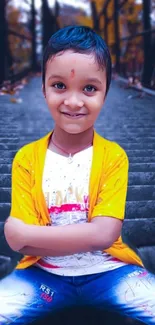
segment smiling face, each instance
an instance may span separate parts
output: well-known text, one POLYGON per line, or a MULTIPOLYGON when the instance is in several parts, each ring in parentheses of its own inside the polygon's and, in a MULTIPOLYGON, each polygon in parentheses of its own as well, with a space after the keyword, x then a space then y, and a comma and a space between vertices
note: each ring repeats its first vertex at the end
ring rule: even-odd
POLYGON ((45 84, 43 90, 48 107, 57 127, 70 134, 76 134, 84 132, 94 126, 94 123, 99 114, 104 102, 106 90, 106 72, 98 66, 93 55, 91 54, 81 54, 68 50, 62 53, 59 53, 51 59, 47 61, 46 66, 45 84))

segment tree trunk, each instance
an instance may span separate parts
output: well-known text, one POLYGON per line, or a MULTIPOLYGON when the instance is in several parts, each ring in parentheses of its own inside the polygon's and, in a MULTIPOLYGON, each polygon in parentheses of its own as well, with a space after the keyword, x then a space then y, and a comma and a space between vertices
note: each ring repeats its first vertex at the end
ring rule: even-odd
POLYGON ((91 5, 92 16, 93 22, 93 29, 98 33, 100 32, 99 21, 99 17, 97 13, 96 6, 95 2, 93 1, 92 0, 91 5))
POLYGON ((2 83, 5 78, 6 74, 6 26, 5 11, 6 3, 5 5, 5 0, 1 0, 0 3, 0 84, 2 83))
MULTIPOLYGON (((42 20, 43 38, 43 47, 44 49, 52 35, 53 34, 57 31, 58 26, 57 25, 56 17, 52 12, 48 5, 48 4, 47 0, 42 0, 42 20)), ((56 13, 58 16, 58 4, 56 4, 56 13)))
MULTIPOLYGON (((143 78, 143 83, 146 87, 151 85, 150 84, 152 73, 153 65, 151 51, 151 33, 146 33, 148 34, 144 34, 144 63, 143 78)), ((144 30, 150 30, 151 28, 150 16, 151 8, 151 1, 149 0, 143 0, 143 22, 144 30)))
POLYGON ((31 0, 31 25, 32 41, 32 54, 31 61, 32 71, 34 71, 34 73, 37 69, 37 65, 36 48, 36 29, 35 22, 36 18, 35 7, 34 0, 31 0))

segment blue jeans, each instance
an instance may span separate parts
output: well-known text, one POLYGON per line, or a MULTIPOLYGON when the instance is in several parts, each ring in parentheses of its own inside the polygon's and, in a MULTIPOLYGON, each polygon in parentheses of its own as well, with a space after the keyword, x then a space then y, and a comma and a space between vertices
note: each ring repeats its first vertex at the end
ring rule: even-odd
POLYGON ((146 324, 155 324, 155 276, 149 273, 144 269, 140 267, 132 265, 127 265, 117 269, 103 273, 91 275, 71 277, 66 277, 54 275, 46 272, 34 266, 24 270, 16 270, 6 278, 0 281, 0 324, 28 324, 36 320, 49 313, 53 313, 67 307, 78 306, 87 306, 115 311, 135 319, 139 319, 146 324))

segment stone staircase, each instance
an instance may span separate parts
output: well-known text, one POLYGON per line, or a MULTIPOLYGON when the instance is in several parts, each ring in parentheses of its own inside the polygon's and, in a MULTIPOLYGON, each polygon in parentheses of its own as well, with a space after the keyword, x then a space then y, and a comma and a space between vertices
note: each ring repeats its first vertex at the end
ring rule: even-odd
POLYGON ((149 217, 149 221, 155 218, 155 108, 155 96, 151 97, 147 95, 143 98, 139 98, 138 94, 133 90, 123 90, 119 89, 118 84, 114 83, 110 93, 101 119, 98 123, 98 128, 101 133, 102 123, 104 129, 102 134, 109 139, 118 142, 125 150, 129 159, 129 175, 125 222, 124 225, 130 233, 130 225, 132 228, 132 223, 133 219, 142 219, 146 221, 149 217))
MULTIPOLYGON (((117 83, 114 81, 104 107, 96 124, 96 130, 106 138, 118 142, 126 151, 128 155, 130 164, 125 224, 130 228, 130 220, 140 218, 146 219, 155 217, 155 97, 150 97, 147 95, 141 99, 137 97, 138 93, 133 90, 127 90, 121 89, 117 83)), ((11 104, 9 95, 0 97, 0 197, 0 221, 4 221, 10 212, 11 190, 11 166, 13 157, 19 148, 25 144, 39 138, 48 132, 53 126, 53 122, 45 105, 41 91, 41 82, 39 78, 35 78, 21 91, 20 96, 24 101, 20 104, 11 104)), ((123 323, 115 317, 112 324, 129 324, 124 318, 123 323)), ((138 324, 135 321, 131 324, 138 324)))

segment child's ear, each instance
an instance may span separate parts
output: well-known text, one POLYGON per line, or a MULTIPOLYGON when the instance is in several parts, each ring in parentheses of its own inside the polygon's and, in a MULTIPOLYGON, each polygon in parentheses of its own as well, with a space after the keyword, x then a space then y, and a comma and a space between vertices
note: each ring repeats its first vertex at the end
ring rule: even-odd
POLYGON ((46 96, 45 87, 43 83, 42 86, 42 91, 45 98, 46 98, 46 96))

